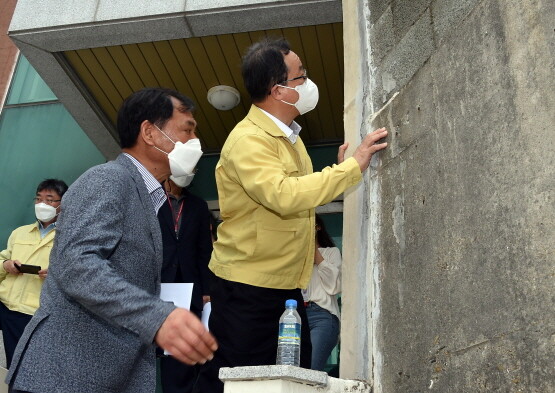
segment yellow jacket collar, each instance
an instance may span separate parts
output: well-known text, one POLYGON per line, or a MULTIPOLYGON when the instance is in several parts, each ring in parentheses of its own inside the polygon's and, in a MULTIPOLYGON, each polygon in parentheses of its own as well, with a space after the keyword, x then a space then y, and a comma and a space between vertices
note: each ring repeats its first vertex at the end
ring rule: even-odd
POLYGON ((28 233, 30 233, 34 231, 39 231, 39 224, 38 220, 36 220, 34 225, 28 225, 28 233))
POLYGON ((257 107, 255 105, 251 105, 247 118, 263 130, 269 134, 275 137, 286 137, 282 130, 276 125, 272 119, 271 119, 265 114, 257 107))

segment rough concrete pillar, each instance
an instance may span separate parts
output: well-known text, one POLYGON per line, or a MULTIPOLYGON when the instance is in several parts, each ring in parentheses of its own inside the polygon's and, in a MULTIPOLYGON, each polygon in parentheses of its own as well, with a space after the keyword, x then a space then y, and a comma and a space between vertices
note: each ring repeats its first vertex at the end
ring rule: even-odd
MULTIPOLYGON (((367 263, 368 225, 369 216, 360 212, 368 212, 369 178, 365 177, 361 184, 345 192, 344 201, 343 251, 341 332, 340 343, 340 378, 361 379, 372 383, 372 343, 373 321, 371 314, 372 297, 368 295, 372 290, 372 281, 367 279, 371 272, 367 263)), ((343 0, 344 34, 344 47, 345 81, 344 89, 345 105, 344 123, 345 129, 345 141, 349 143, 349 148, 346 153, 348 157, 360 142, 362 135, 366 134, 369 128, 369 113, 373 112, 370 64, 371 60, 368 49, 368 21, 366 20, 367 2, 343 0)))
MULTIPOLYGON (((542 392, 555 391, 554 369, 555 349, 555 312, 553 308, 555 267, 555 46, 555 3, 550 0, 387 0, 367 3, 367 24, 359 23, 360 35, 368 34, 370 59, 362 52, 358 59, 367 64, 370 74, 372 105, 359 100, 378 113, 372 125, 389 127, 389 149, 381 156, 375 177, 367 179, 369 187, 354 191, 356 198, 345 198, 345 228, 355 227, 343 241, 347 259, 344 265, 345 286, 342 340, 341 376, 371 372, 375 392, 542 392), (364 332, 346 332, 346 319, 369 320, 364 332), (352 356, 358 344, 349 340, 349 335, 361 340, 359 349, 367 354, 352 356), (360 232, 366 235, 359 244, 360 232)), ((355 132, 348 128, 348 117, 353 115, 346 100, 346 135, 355 132)), ((351 82, 346 72, 346 98, 349 84, 369 82, 363 78, 351 82)), ((344 3, 344 25, 349 24, 346 8, 344 3)))

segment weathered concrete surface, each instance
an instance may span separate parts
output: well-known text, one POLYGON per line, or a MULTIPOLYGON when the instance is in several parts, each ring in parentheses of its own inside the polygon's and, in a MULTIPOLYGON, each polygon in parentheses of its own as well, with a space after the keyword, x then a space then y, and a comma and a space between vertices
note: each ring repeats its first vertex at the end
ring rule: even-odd
MULTIPOLYGON (((9 84, 15 65, 18 51, 16 47, 6 35, 2 34, 0 37, 0 112, 6 97, 9 84)), ((16 0, 5 0, 0 3, 0 27, 3 33, 7 28, 16 4, 16 0)))
POLYGON ((358 393, 372 393, 371 385, 361 381, 347 380, 330 377, 324 372, 306 369, 294 366, 274 365, 267 366, 254 366, 227 368, 220 369, 219 377, 224 383, 224 392, 229 393, 318 393, 345 393, 349 392, 358 393))
POLYGON ((380 367, 374 369, 375 392, 551 392, 555 391, 555 195, 555 5, 552 0, 482 0, 449 35, 443 30, 442 42, 429 59, 374 122, 376 126, 386 125, 390 128, 389 147, 378 173, 381 191, 380 220, 380 249, 373 253, 380 258, 370 261, 376 271, 372 303, 380 305, 375 323, 374 360, 380 358, 380 367))

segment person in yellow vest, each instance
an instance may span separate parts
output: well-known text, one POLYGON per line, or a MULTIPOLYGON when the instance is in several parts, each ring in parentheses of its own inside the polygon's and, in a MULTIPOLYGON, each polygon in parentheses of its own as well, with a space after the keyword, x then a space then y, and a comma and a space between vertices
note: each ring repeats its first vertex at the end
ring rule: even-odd
POLYGON ((19 227, 12 232, 8 240, 7 248, 0 253, 0 326, 2 331, 8 369, 11 365, 12 357, 18 342, 26 326, 39 306, 39 299, 42 286, 48 272, 49 258, 54 241, 56 223, 61 207, 62 196, 67 191, 68 187, 65 182, 57 179, 46 179, 38 185, 34 203, 37 222, 32 224, 19 227), (26 273, 25 265, 41 266, 37 273, 26 273))

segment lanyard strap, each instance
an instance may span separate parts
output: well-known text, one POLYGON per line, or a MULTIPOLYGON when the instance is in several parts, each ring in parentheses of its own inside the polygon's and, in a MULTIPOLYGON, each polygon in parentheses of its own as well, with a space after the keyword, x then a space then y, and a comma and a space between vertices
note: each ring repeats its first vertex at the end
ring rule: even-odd
POLYGON ((168 192, 166 191, 167 198, 169 207, 172 215, 172 219, 174 220, 174 230, 177 236, 179 228, 179 223, 182 213, 183 207, 185 200, 183 199, 181 203, 176 217, 173 207, 173 205, 168 192))

